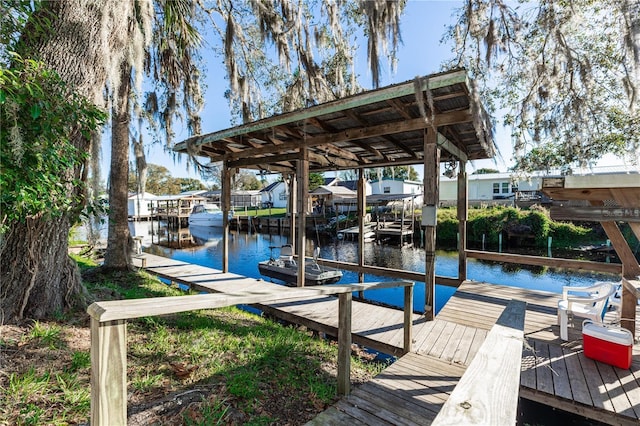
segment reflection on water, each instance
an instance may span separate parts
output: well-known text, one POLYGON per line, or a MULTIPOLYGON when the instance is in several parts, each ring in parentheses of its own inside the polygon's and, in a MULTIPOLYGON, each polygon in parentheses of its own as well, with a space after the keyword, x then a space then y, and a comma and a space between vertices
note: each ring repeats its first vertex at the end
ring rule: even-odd
MULTIPOLYGON (((217 269, 222 269, 222 230, 218 228, 202 227, 193 227, 180 230, 180 237, 170 238, 172 231, 161 228, 152 233, 150 224, 146 222, 130 222, 131 234, 142 236, 145 251, 217 269), (174 246, 179 240, 183 243, 182 249, 174 246)), ((526 288, 556 292, 561 292, 564 285, 584 286, 602 280, 618 280, 614 276, 585 272, 571 272, 543 267, 496 263, 469 259, 468 266, 468 278, 473 280, 526 288)), ((249 277, 269 279, 258 274, 258 262, 279 255, 277 248, 289 242, 287 235, 260 234, 231 231, 229 242, 229 271, 249 277)), ((365 243, 365 264, 419 272, 425 272, 425 254, 423 249, 365 243)), ((337 241, 321 242, 319 257, 357 263, 357 242, 337 241)), ((458 272, 457 252, 437 251, 436 256, 436 274, 441 276, 456 277, 458 272)), ((402 307, 404 290, 397 288, 371 291, 365 293, 366 298, 402 307)), ((448 298, 455 292, 455 288, 436 285, 436 311, 440 310, 448 298)), ((417 283, 414 292, 414 310, 423 311, 425 297, 423 283, 417 283)), ((340 283, 358 282, 358 274, 345 270, 340 283)), ((365 274, 365 282, 393 280, 390 278, 365 274)), ((318 243, 310 238, 307 243, 307 256, 311 256, 318 243)))

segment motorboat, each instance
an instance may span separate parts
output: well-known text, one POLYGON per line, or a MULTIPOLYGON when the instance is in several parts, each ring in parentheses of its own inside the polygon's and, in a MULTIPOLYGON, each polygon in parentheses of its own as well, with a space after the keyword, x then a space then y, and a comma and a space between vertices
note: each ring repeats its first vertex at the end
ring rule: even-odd
MULTIPOLYGON (((291 245, 285 245, 280 248, 280 256, 277 258, 272 258, 266 261, 262 261, 258 263, 258 268, 261 274, 268 277, 282 281, 289 285, 297 285, 298 266, 296 262, 293 258, 293 251, 291 245)), ((342 277, 342 271, 318 264, 317 259, 319 250, 317 248, 312 259, 306 259, 305 270, 305 285, 315 285, 332 284, 338 282, 342 277)))
MULTIPOLYGON (((218 205, 208 203, 206 204, 198 204, 194 205, 190 213, 188 221, 189 225, 207 226, 218 227, 222 227, 224 214, 218 205)), ((229 221, 232 217, 233 213, 229 211, 229 221)))

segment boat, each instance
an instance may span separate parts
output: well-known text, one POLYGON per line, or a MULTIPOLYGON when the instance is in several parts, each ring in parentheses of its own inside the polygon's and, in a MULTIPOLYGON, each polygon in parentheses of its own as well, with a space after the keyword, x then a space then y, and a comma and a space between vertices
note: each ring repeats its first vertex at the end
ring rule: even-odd
MULTIPOLYGON (((272 258, 266 261, 262 261, 258 263, 258 268, 261 274, 265 276, 285 282, 288 285, 296 285, 297 281, 298 267, 296 262, 293 258, 293 251, 291 245, 285 245, 281 247, 279 258, 272 258)), ((315 250, 313 259, 306 259, 305 270, 305 285, 315 285, 332 284, 338 282, 342 277, 342 271, 336 269, 317 264, 318 249, 315 250)))
MULTIPOLYGON (((205 203, 207 204, 198 204, 194 205, 190 213, 188 220, 189 225, 221 227, 223 226, 223 211, 215 204, 205 203)), ((229 211, 229 221, 232 217, 233 213, 229 211)))

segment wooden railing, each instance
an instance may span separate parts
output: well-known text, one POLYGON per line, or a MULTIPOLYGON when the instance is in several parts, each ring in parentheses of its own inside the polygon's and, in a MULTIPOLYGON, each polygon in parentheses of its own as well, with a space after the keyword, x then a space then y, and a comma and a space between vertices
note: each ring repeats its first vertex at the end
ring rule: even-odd
POLYGON ((470 250, 466 250, 467 256, 470 258, 500 262, 522 264, 537 266, 544 266, 554 268, 565 268, 569 269, 593 271, 597 272, 618 274, 622 274, 622 265, 609 263, 570 259, 558 258, 554 258, 526 255, 522 255, 506 253, 499 253, 483 251, 470 250))
POLYGON ((443 406, 432 424, 436 426, 451 425, 516 425, 518 395, 520 384, 521 360, 524 335, 524 322, 526 302, 513 300, 507 306, 488 334, 478 352, 443 406))
POLYGON ((169 314, 204 309, 212 309, 243 304, 266 303, 281 302, 285 300, 311 298, 321 295, 338 295, 339 299, 337 391, 339 395, 347 395, 350 390, 350 374, 352 292, 397 287, 405 287, 404 308, 404 352, 410 352, 412 339, 413 282, 401 281, 355 284, 342 284, 297 288, 289 288, 268 292, 250 293, 246 292, 205 294, 184 296, 95 302, 86 309, 91 317, 91 425, 126 425, 127 382, 126 375, 127 368, 126 361, 127 346, 126 339, 126 320, 135 318, 169 314))

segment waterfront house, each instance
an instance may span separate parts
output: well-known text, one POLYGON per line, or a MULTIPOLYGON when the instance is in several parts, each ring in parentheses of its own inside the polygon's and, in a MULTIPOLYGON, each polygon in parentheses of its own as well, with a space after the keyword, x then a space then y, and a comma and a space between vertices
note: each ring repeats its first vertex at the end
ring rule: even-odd
POLYGON ((157 198, 156 195, 146 192, 142 193, 138 193, 130 194, 128 198, 128 214, 129 220, 149 220, 153 214, 152 202, 157 198))
POLYGON ((261 190, 260 190, 262 206, 263 208, 270 207, 283 208, 287 207, 288 199, 288 189, 286 183, 283 181, 278 181, 272 183, 261 190))

